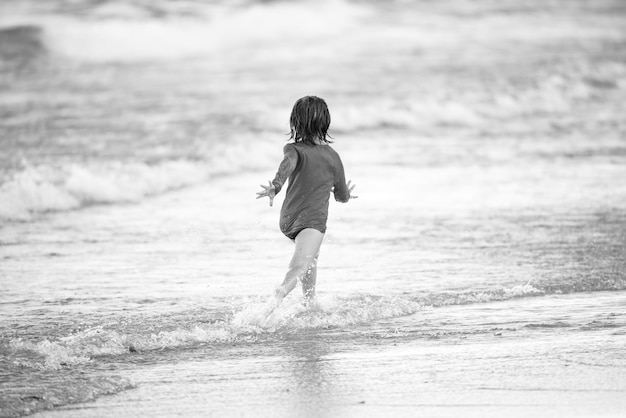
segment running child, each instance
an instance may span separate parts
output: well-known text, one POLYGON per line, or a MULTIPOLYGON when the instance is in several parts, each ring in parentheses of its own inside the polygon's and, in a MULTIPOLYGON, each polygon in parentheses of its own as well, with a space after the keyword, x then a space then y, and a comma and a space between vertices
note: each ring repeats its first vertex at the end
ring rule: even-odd
POLYGON ((289 178, 288 186, 280 215, 280 228, 284 235, 295 242, 295 250, 285 277, 281 285, 276 288, 267 315, 280 305, 284 297, 292 291, 300 279, 305 302, 310 304, 315 296, 316 275, 317 271, 316 266, 321 244, 326 230, 330 193, 334 194, 335 200, 343 203, 358 197, 351 194, 355 186, 349 180, 346 184, 343 165, 338 153, 331 147, 327 132, 331 121, 329 110, 324 100, 315 96, 307 96, 295 101, 290 118, 290 142, 283 147, 284 159, 280 164, 275 177, 267 186, 261 185, 263 190, 257 193, 257 199, 269 196, 269 203, 272 207, 274 198, 289 178))

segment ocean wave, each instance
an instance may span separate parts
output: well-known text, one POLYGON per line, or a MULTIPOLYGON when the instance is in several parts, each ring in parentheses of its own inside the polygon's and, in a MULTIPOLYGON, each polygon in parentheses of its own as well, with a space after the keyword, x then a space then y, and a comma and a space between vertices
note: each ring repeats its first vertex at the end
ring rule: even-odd
POLYGON ((425 100, 410 102, 399 102, 389 101, 357 106, 338 106, 333 108, 333 131, 347 132, 379 128, 418 128, 442 126, 480 126, 484 121, 484 117, 470 107, 457 101, 441 100, 425 100))
POLYGON ((148 7, 140 3, 132 4, 111 1, 95 3, 84 8, 79 16, 74 16, 66 11, 57 14, 27 9, 14 11, 0 19, 0 25, 19 25, 34 24, 44 29, 46 46, 52 53, 80 61, 101 62, 133 62, 149 60, 164 60, 189 57, 213 55, 213 59, 220 59, 220 53, 230 53, 243 49, 249 51, 251 45, 263 45, 263 56, 287 55, 304 40, 311 38, 330 37, 343 34, 363 12, 364 8, 352 3, 336 0, 298 3, 280 2, 253 2, 245 4, 222 2, 198 3, 175 6, 163 2, 152 4, 148 7), (298 22, 298 30, 294 31, 289 22, 298 22), (323 20, 326 25, 318 25, 323 20))
POLYGON ((135 202, 147 196, 154 195, 204 181, 212 174, 216 172, 216 168, 201 162, 179 160, 163 162, 155 165, 143 163, 116 163, 93 165, 72 164, 68 166, 56 167, 44 165, 32 166, 27 164, 25 168, 0 186, 0 221, 18 220, 22 221, 31 220, 34 214, 75 209, 92 204, 124 202, 135 202))
POLYGON ((589 101, 602 90, 626 88, 626 65, 622 68, 585 70, 579 73, 566 75, 555 74, 539 82, 535 85, 509 91, 485 92, 484 97, 465 97, 459 93, 453 99, 433 97, 425 97, 415 101, 393 100, 382 100, 371 103, 333 106, 333 130, 339 132, 349 132, 383 128, 411 129, 426 130, 440 127, 487 128, 495 122, 521 121, 520 127, 525 123, 526 117, 552 115, 568 115, 580 101, 589 101))
POLYGON ((9 344, 10 349, 15 352, 30 352, 36 356, 28 360, 22 360, 18 363, 22 366, 40 370, 56 370, 91 363, 95 357, 121 355, 139 351, 170 349, 202 343, 212 343, 231 342, 236 339, 237 334, 223 328, 204 328, 198 324, 185 329, 181 328, 149 334, 131 333, 126 333, 120 330, 106 329, 101 326, 84 330, 72 335, 62 337, 55 341, 45 340, 36 343, 19 339, 12 340, 9 344))
POLYGON ((339 328, 412 315, 428 307, 502 300, 541 294, 538 289, 525 285, 480 292, 468 292, 416 298, 390 297, 362 294, 345 298, 326 295, 320 295, 313 307, 305 307, 298 298, 290 298, 267 319, 263 316, 266 309, 265 301, 256 298, 241 304, 222 321, 203 317, 210 313, 194 312, 196 320, 184 327, 180 327, 178 317, 160 316, 153 320, 159 323, 154 325, 150 319, 142 318, 137 321, 147 321, 130 325, 126 328, 113 328, 100 326, 83 330, 70 335, 36 342, 13 339, 8 346, 15 352, 31 352, 31 362, 22 365, 41 370, 55 370, 89 363, 99 356, 114 356, 165 349, 189 348, 203 344, 232 344, 249 343, 268 338, 277 333, 290 334, 312 329, 339 328))
POLYGON ((199 184, 215 177, 249 171, 274 169, 281 152, 275 138, 265 133, 243 133, 229 142, 218 142, 209 150, 204 150, 189 158, 164 159, 153 164, 138 159, 123 162, 123 155, 114 160, 84 159, 84 162, 70 162, 63 164, 33 164, 23 159, 18 163, 19 171, 9 172, 0 182, 0 223, 12 221, 29 221, 42 213, 73 210, 99 204, 134 203, 148 197, 199 184))
MULTIPOLYGON (((542 286, 536 283, 510 286, 500 286, 493 289, 452 291, 409 297, 380 296, 367 294, 358 294, 348 297, 337 297, 330 295, 320 295, 313 306, 305 307, 299 298, 289 298, 269 318, 265 318, 266 302, 258 297, 237 303, 227 312, 223 312, 219 320, 215 320, 215 312, 207 310, 194 310, 193 315, 194 320, 184 326, 180 326, 180 317, 176 315, 162 315, 152 318, 148 317, 128 318, 123 321, 125 325, 92 327, 67 335, 35 342, 17 338, 9 341, 8 348, 12 353, 31 353, 20 360, 22 366, 40 370, 55 370, 87 364, 99 357, 127 355, 138 352, 146 352, 194 347, 205 344, 235 344, 252 343, 278 335, 286 335, 298 333, 304 330, 338 328, 372 323, 392 318, 408 317, 425 309, 456 305, 496 302, 521 298, 564 293, 553 286, 542 286)), ((567 326, 533 323, 527 327, 567 326)), ((604 288, 595 290, 615 290, 615 283, 611 282, 604 288)), ((620 290, 626 289, 626 280, 620 285, 620 290)))
POLYGON ((132 325, 128 329, 99 326, 83 330, 70 335, 36 342, 19 339, 10 340, 8 347, 12 353, 31 353, 20 360, 20 365, 39 370, 57 370, 91 363, 96 357, 126 355, 131 353, 180 348, 188 348, 203 344, 250 343, 277 333, 291 333, 306 329, 319 329, 365 323, 388 318, 409 315, 418 311, 422 308, 418 302, 406 299, 380 297, 368 295, 360 295, 345 299, 322 296, 314 309, 305 308, 300 301, 294 298, 287 302, 278 310, 271 323, 259 327, 259 319, 265 308, 265 304, 257 299, 243 305, 228 319, 217 321, 208 321, 196 312, 197 320, 183 327, 177 325, 178 319, 172 318, 170 324, 167 317, 159 316, 156 324, 142 322, 132 325), (156 331, 146 332, 142 330, 156 328, 156 331))
POLYGON ((444 292, 425 296, 420 299, 424 304, 436 307, 452 305, 458 305, 508 300, 517 298, 542 295, 547 293, 540 288, 535 287, 528 284, 523 285, 517 285, 509 287, 499 287, 492 289, 488 289, 477 291, 472 290, 444 292))

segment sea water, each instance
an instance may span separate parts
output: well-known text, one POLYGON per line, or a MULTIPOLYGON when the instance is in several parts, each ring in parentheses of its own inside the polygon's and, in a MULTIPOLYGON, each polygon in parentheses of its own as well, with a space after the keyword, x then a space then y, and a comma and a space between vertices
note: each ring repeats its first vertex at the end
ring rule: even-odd
POLYGON ((94 414, 136 415, 138 408, 165 416, 225 411, 230 414, 335 416, 430 413, 439 416, 446 405, 555 405, 554 413, 576 401, 613 412, 624 407, 626 307, 626 80, 624 8, 620 1, 462 1, 182 2, 64 1, 42 2, 8 0, 0 5, 0 404, 1 416, 20 416, 53 407, 85 417, 90 411, 70 405, 96 399, 106 405, 94 414), (294 246, 277 230, 281 194, 272 208, 254 195, 273 176, 282 157, 292 102, 308 93, 326 98, 332 115, 331 134, 359 198, 347 204, 333 203, 319 263, 317 304, 305 309, 297 288, 266 327, 255 321, 272 289, 282 280, 294 246), (566 374, 562 362, 576 366, 576 373, 566 374), (557 382, 543 369, 565 377, 557 382), (532 390, 534 398, 515 397, 532 390), (274 405, 260 411, 257 403, 274 405))

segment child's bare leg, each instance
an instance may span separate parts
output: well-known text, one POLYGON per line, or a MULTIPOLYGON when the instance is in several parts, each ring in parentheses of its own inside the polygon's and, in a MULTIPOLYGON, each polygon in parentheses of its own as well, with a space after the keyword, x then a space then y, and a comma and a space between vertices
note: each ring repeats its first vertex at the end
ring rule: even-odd
POLYGON ((302 279, 302 291, 306 302, 312 302, 315 296, 316 277, 317 267, 317 261, 318 257, 316 256, 306 273, 302 279))
MULTIPOLYGON (((316 260, 324 235, 323 233, 315 229, 310 228, 306 228, 299 233, 295 239, 295 247, 294 254, 291 260, 288 271, 282 284, 276 289, 275 293, 277 305, 279 305, 283 298, 294 289, 299 279, 303 280, 311 266, 316 260)), ((315 284, 315 276, 313 276, 313 285, 315 284)), ((315 267, 311 272, 315 274, 315 267)))

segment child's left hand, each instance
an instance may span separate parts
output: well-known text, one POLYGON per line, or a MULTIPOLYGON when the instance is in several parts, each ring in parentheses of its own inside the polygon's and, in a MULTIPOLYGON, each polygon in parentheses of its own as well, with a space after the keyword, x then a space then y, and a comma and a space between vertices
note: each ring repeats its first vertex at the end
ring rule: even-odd
POLYGON ((269 181, 269 186, 260 185, 264 190, 257 192, 257 199, 268 196, 270 200, 269 204, 271 208, 272 205, 273 207, 273 201, 276 194, 275 191, 275 186, 271 183, 273 182, 269 181))

